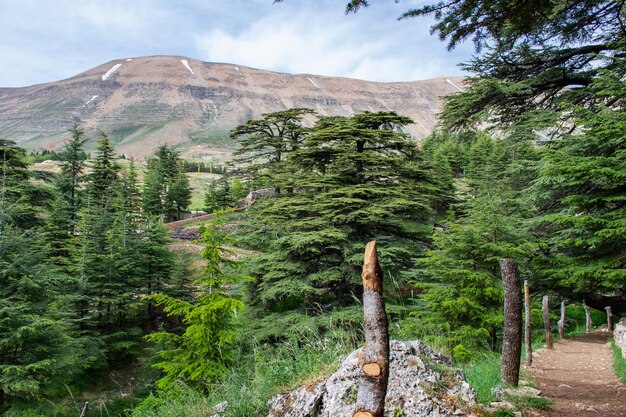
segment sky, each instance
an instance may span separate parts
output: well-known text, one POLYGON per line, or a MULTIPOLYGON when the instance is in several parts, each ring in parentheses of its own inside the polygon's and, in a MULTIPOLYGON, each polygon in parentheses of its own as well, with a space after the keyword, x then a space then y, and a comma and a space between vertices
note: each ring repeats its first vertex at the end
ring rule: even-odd
POLYGON ((65 79, 111 60, 151 55, 180 55, 204 61, 230 63, 273 71, 347 77, 376 81, 409 81, 463 74, 457 63, 469 60, 473 51, 471 42, 447 52, 446 44, 430 33, 431 20, 427 18, 397 20, 402 12, 422 2, 415 0, 373 0, 371 6, 354 14, 344 15, 346 0, 285 0, 279 4, 273 4, 273 0, 110 0, 102 1, 80 0, 0 0, 0 87, 17 87, 65 79))

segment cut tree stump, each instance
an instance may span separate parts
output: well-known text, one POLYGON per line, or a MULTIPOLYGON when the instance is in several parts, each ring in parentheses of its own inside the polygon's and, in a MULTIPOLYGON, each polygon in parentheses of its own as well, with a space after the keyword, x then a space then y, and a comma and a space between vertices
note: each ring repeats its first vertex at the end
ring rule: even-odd
POLYGON ((526 359, 525 364, 528 368, 532 366, 532 347, 531 330, 532 332, 531 323, 531 312, 530 299, 529 284, 527 280, 524 280, 524 294, 525 316, 525 349, 526 359))
POLYGON ((503 383, 514 387, 518 387, 521 356, 522 334, 522 297, 518 270, 516 261, 512 259, 500 259, 500 266, 504 289, 504 325, 502 355, 501 377, 503 383))
POLYGON ((587 305, 585 300, 583 300, 583 304, 585 312, 586 318, 586 327, 585 325, 586 332, 587 334, 591 333, 592 324, 592 320, 589 308, 587 305))
POLYGON ((361 366, 362 374, 358 389, 355 412, 352 417, 384 417, 384 403, 387 390, 389 371, 389 341, 388 324, 383 295, 383 273, 378 261, 376 241, 371 241, 366 245, 362 276, 363 288, 364 328, 365 341, 361 366))
POLYGON ((546 348, 551 350, 554 349, 552 338, 552 334, 551 325, 549 314, 549 299, 546 294, 543 298, 543 302, 542 307, 544 326, 546 342, 546 348))

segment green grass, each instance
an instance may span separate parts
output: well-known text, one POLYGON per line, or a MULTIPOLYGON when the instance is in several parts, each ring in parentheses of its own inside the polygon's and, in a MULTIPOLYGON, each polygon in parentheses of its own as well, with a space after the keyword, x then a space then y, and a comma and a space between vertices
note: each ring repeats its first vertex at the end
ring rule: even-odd
POLYGON ((485 353, 482 358, 461 365, 467 381, 476 391, 478 403, 487 404, 496 400, 495 396, 491 393, 491 389, 501 384, 501 354, 495 352, 485 353))
POLYGON ((192 196, 190 205, 188 210, 203 210, 205 205, 204 203, 205 193, 207 187, 207 183, 212 179, 217 179, 221 177, 220 175, 200 172, 202 173, 187 173, 187 177, 189 181, 190 187, 192 192, 191 195, 192 196))
POLYGON ((332 373, 338 365, 341 359, 350 350, 341 344, 329 344, 324 341, 309 341, 304 347, 296 340, 282 344, 278 348, 256 347, 252 355, 246 359, 219 383, 208 385, 205 393, 200 393, 182 384, 173 392, 159 396, 152 395, 145 400, 142 405, 134 410, 131 417, 177 417, 185 415, 194 416, 210 415, 211 408, 224 401, 229 402, 225 417, 260 417, 266 414, 268 400, 273 394, 308 382, 313 383, 332 373))
POLYGON ((620 381, 626 383, 626 359, 622 355, 622 351, 620 347, 616 344, 614 340, 612 340, 612 349, 614 356, 614 361, 613 366, 614 370, 620 381))
POLYGON ((547 410, 554 401, 550 399, 544 397, 524 396, 511 395, 507 395, 506 400, 517 407, 519 409, 530 409, 547 410))

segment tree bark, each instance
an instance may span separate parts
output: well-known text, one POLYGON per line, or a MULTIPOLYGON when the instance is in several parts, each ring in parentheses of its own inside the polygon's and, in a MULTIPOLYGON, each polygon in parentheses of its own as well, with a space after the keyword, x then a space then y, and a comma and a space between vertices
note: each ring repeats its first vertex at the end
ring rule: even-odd
POLYGON ((544 326, 546 342, 546 349, 554 349, 553 344, 552 337, 552 333, 550 320, 549 313, 549 299, 546 294, 543 298, 543 303, 542 307, 544 326))
POLYGON ((522 299, 519 276, 516 261, 512 259, 501 259, 500 264, 501 271, 504 287, 504 327, 501 376, 503 383, 514 387, 518 386, 521 357, 522 333, 522 299))
POLYGON ((564 334, 565 314, 565 301, 561 301, 560 315, 560 319, 558 322, 558 327, 559 337, 560 339, 564 339, 564 334))
POLYGON ((526 359, 525 364, 528 368, 532 366, 532 357, 531 322, 531 311, 530 300, 529 285, 527 279, 524 282, 524 293, 525 315, 525 351, 526 359))
POLYGON ((586 320, 586 332, 587 334, 591 332, 592 322, 591 316, 590 313, 589 308, 587 305, 585 300, 583 300, 583 305, 585 310, 586 320))
POLYGON ((612 310, 610 306, 606 307, 605 308, 607 315, 607 319, 608 331, 613 333, 614 329, 612 317, 612 310))
POLYGON ((362 276, 364 291, 363 295, 365 344, 361 359, 361 366, 362 374, 358 390, 356 405, 356 410, 352 417, 384 417, 384 404, 387 388, 389 372, 389 343, 388 324, 383 296, 383 273, 378 261, 376 241, 371 241, 366 245, 362 276))

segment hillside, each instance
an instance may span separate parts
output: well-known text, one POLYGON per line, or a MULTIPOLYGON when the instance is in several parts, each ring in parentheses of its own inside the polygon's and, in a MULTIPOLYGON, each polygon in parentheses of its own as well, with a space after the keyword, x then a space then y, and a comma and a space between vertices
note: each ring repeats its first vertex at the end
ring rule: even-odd
POLYGON ((441 104, 440 97, 456 92, 461 80, 457 78, 407 82, 385 83, 301 74, 293 75, 261 70, 229 64, 209 63, 176 56, 155 56, 114 60, 65 80, 20 88, 0 88, 0 137, 16 141, 20 146, 31 149, 59 149, 67 136, 67 130, 75 123, 83 124, 92 138, 98 128, 110 135, 119 152, 142 158, 149 156, 162 143, 177 145, 186 158, 226 159, 235 145, 228 139, 227 132, 241 122, 268 112, 294 107, 310 107, 324 115, 349 115, 364 111, 392 110, 413 118, 416 122, 406 130, 416 138, 425 137, 433 128, 436 114, 441 104))

